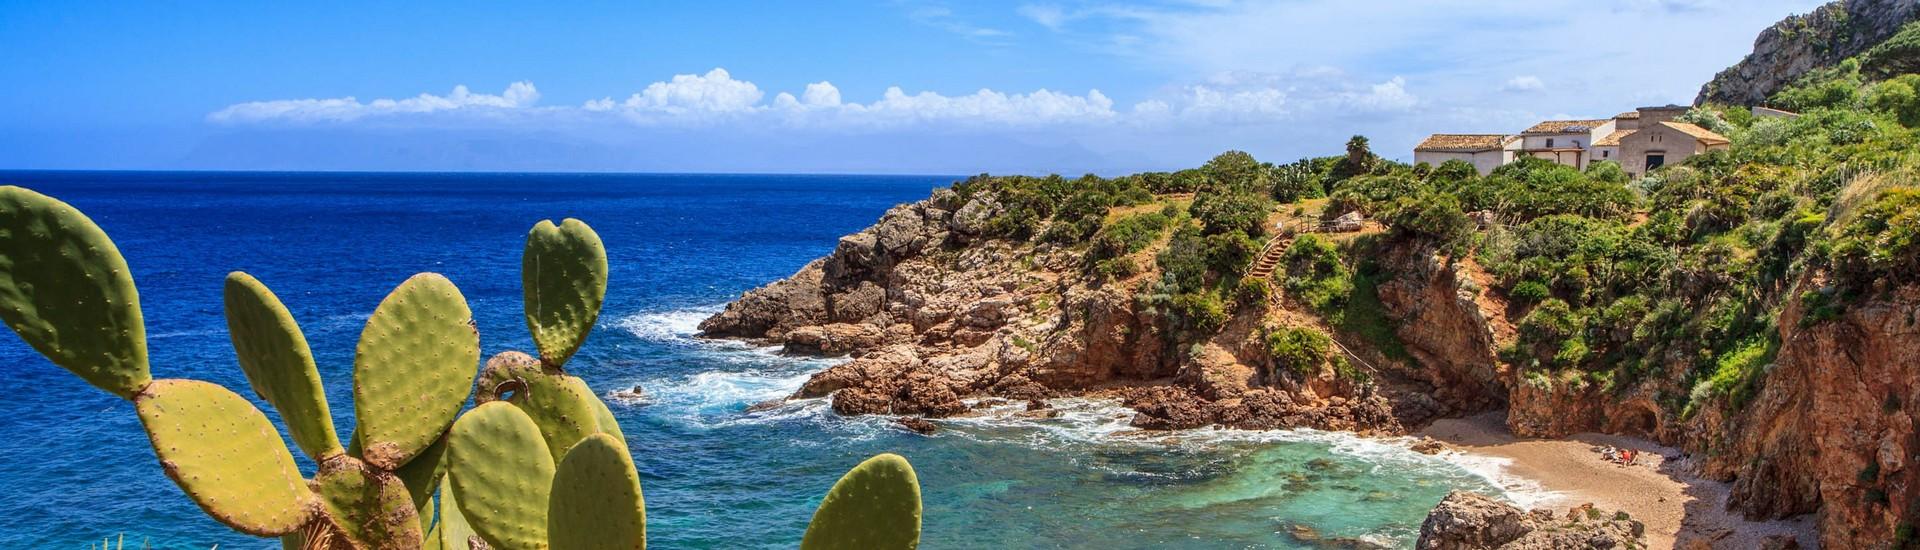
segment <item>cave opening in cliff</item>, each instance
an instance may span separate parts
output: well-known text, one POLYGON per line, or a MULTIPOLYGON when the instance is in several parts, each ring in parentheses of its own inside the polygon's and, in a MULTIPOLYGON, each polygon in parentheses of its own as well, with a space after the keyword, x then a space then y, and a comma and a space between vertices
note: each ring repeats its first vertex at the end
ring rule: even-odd
POLYGON ((1621 416, 1617 417, 1614 422, 1615 432, 1620 434, 1652 438, 1657 430, 1658 420, 1656 411, 1645 406, 1628 406, 1621 416))

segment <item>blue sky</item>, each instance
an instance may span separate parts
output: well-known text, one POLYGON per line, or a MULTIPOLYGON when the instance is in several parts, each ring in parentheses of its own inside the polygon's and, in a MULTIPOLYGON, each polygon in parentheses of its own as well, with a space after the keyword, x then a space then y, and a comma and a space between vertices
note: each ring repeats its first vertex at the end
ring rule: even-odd
POLYGON ((1297 0, 1280 2, 1205 0, 1134 3, 1055 1, 975 2, 421 3, 416 5, 340 2, 323 5, 3 1, 0 11, 0 168, 109 169, 487 170, 931 173, 1023 172, 1112 173, 1194 166, 1223 149, 1242 149, 1276 162, 1337 151, 1348 134, 1368 134, 1380 154, 1404 159, 1417 139, 1432 132, 1513 132, 1544 118, 1606 116, 1641 105, 1690 102, 1701 83, 1746 53, 1760 28, 1820 3, 1806 0, 1408 1, 1297 0))

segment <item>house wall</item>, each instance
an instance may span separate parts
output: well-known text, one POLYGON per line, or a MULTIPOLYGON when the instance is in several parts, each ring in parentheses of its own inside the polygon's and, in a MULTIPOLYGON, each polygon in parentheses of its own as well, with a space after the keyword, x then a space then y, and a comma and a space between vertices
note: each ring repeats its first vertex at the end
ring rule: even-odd
POLYGON ((1471 163, 1481 175, 1486 175, 1499 166, 1512 161, 1512 150, 1490 150, 1475 153, 1457 152, 1415 151, 1415 163, 1427 163, 1432 166, 1436 167, 1449 160, 1457 159, 1471 163))
POLYGON ((1639 125, 1640 128, 1652 128, 1658 126, 1658 122, 1669 121, 1685 114, 1687 110, 1686 108, 1671 109, 1643 108, 1638 110, 1641 114, 1639 125))
POLYGON ((1638 178, 1646 174, 1646 155, 1656 153, 1664 154, 1664 166, 1677 165, 1692 156, 1709 150, 1727 148, 1724 144, 1710 147, 1692 136, 1662 125, 1654 125, 1646 127, 1622 139, 1619 154, 1622 167, 1633 177, 1638 178))
POLYGON ((1636 130, 1639 126, 1639 119, 1635 118, 1616 118, 1614 121, 1616 130, 1636 130))
POLYGON ((1621 161, 1621 156, 1620 147, 1616 146, 1603 146, 1591 148, 1589 163, 1600 161, 1621 161))

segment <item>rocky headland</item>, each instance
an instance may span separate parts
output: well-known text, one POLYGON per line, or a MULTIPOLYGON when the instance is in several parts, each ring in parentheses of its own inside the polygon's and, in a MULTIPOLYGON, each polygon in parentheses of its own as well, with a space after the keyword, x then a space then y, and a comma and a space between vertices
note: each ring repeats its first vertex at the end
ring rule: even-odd
MULTIPOLYGON (((1584 171, 1528 160, 1480 176, 1469 166, 1408 166, 1381 159, 1358 137, 1343 154, 1275 166, 1232 152, 1198 169, 1112 178, 975 177, 886 212, 874 226, 840 239, 830 254, 736 300, 699 325, 703 335, 783 346, 790 353, 848 358, 808 380, 793 398, 827 398, 840 413, 936 418, 971 414, 980 402, 1029 402, 1029 414, 1045 414, 1046 398, 1108 396, 1136 411, 1131 424, 1142 429, 1301 428, 1404 435, 1441 419, 1495 413, 1513 436, 1555 439, 1588 432, 1636 437, 1671 448, 1688 475, 1726 485, 1714 505, 1754 520, 1812 516, 1827 548, 1887 548, 1920 543, 1920 442, 1912 409, 1920 395, 1920 193, 1907 188, 1920 171, 1909 155, 1920 108, 1896 101, 1916 78, 1873 73, 1875 67, 1920 67, 1920 53, 1883 45, 1920 40, 1912 1, 1841 1, 1766 30, 1751 57, 1709 83, 1689 120, 1731 136, 1734 146, 1633 181, 1604 162, 1584 171), (1804 117, 1757 120, 1740 106, 1762 103, 1804 112, 1804 117)), ((1579 531, 1614 543, 1578 542, 1546 517, 1451 496, 1423 531, 1422 548, 1635 547, 1643 533, 1605 514, 1579 531)))

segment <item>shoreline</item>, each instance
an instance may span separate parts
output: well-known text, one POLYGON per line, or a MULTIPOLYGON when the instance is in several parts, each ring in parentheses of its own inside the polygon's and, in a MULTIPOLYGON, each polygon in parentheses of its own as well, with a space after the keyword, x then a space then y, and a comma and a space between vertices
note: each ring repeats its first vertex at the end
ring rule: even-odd
POLYGON ((1623 510, 1645 524, 1649 548, 1759 548, 1770 535, 1796 536, 1802 548, 1818 548, 1818 537, 1813 514, 1782 520, 1750 522, 1724 506, 1731 485, 1690 474, 1680 450, 1636 437, 1582 432, 1562 439, 1525 439, 1514 436, 1505 426, 1504 413, 1495 411, 1470 417, 1440 420, 1412 435, 1429 437, 1448 445, 1453 454, 1506 459, 1505 474, 1536 482, 1547 497, 1531 506, 1553 510, 1557 516, 1572 506, 1589 503, 1604 511, 1623 510), (1620 465, 1604 461, 1594 447, 1609 445, 1636 449, 1646 453, 1633 466, 1620 465))

